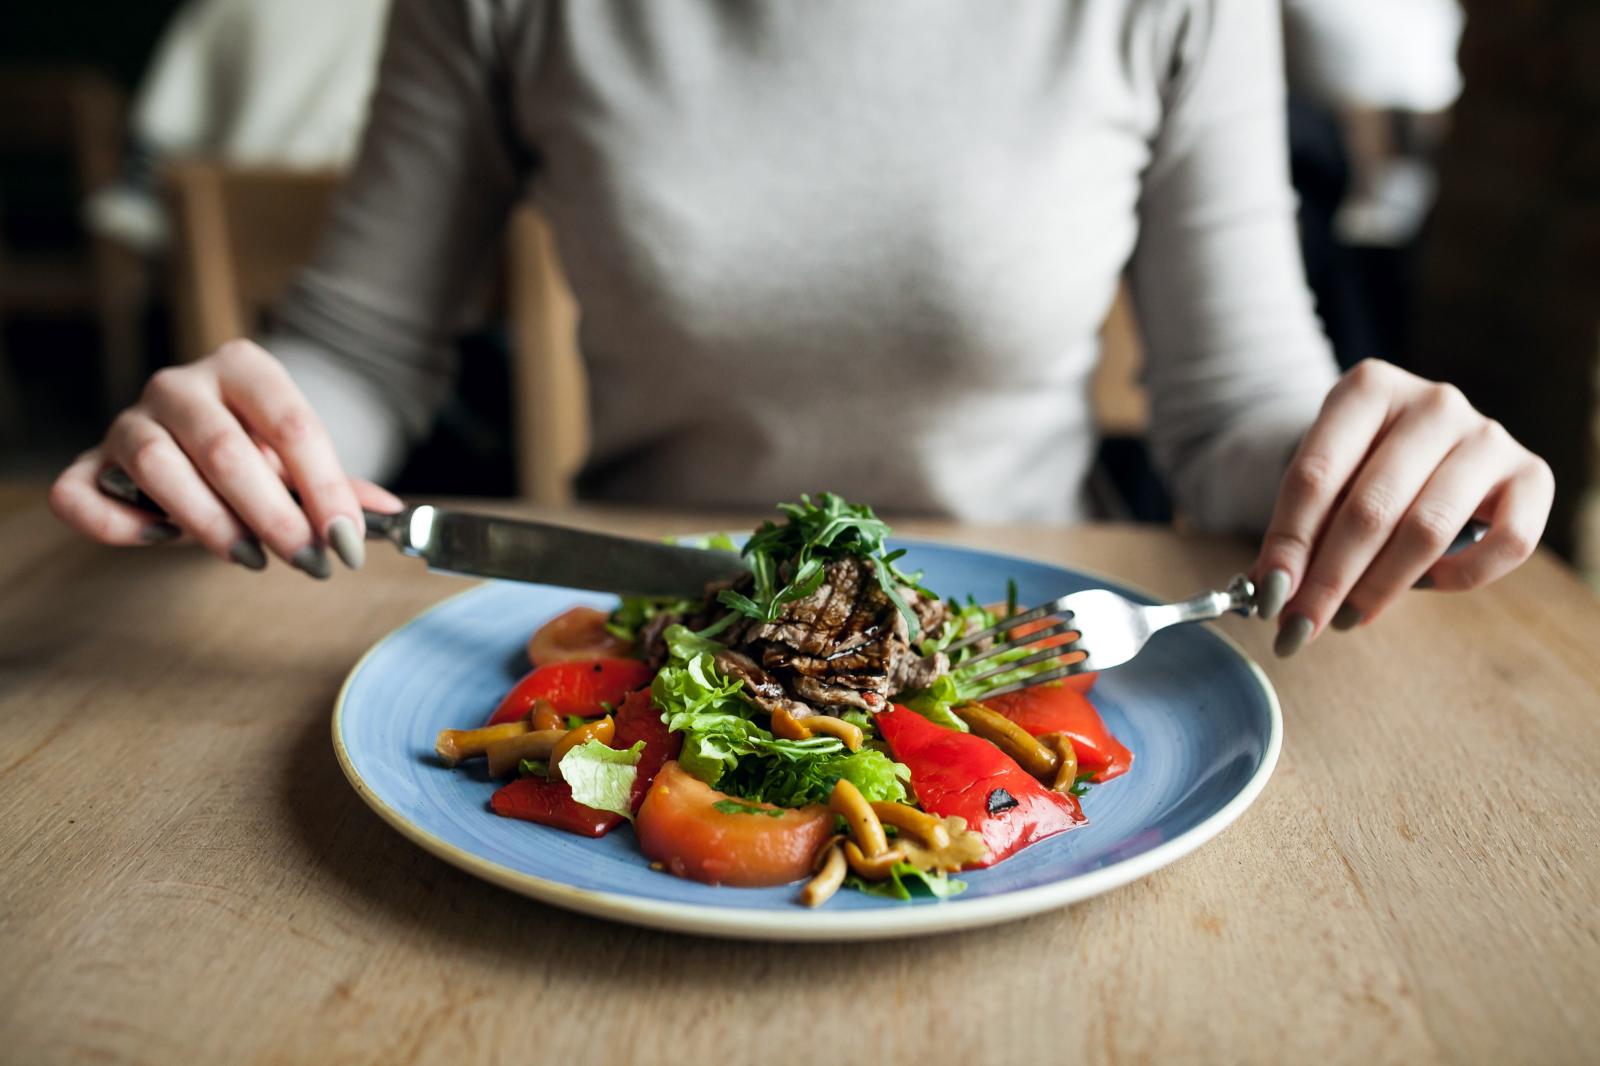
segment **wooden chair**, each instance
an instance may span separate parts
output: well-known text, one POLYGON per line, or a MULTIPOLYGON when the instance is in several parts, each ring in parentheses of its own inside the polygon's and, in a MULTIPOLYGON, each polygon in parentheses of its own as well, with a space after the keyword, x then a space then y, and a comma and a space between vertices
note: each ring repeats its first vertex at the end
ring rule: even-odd
MULTIPOLYGON (((267 314, 312 255, 341 175, 336 172, 237 167, 193 160, 173 166, 168 176, 176 225, 173 299, 182 358, 197 359, 226 341, 258 332, 267 314)), ((514 353, 512 364, 519 489, 523 496, 538 503, 559 504, 571 500, 573 480, 587 452, 586 385, 576 342, 577 309, 562 275, 548 226, 533 208, 519 207, 508 228, 502 306, 508 318, 514 353)))
POLYGON ((296 275, 311 257, 342 175, 336 171, 305 171, 271 168, 241 168, 195 159, 173 164, 166 172, 174 222, 173 301, 179 358, 185 361, 197 360, 229 340, 259 332, 271 307, 281 299, 296 275))
MULTIPOLYGON (((140 256, 112 241, 90 238, 84 247, 50 255, 10 252, 0 235, 0 320, 10 314, 89 314, 97 319, 102 338, 102 400, 108 409, 116 409, 132 399, 144 368, 142 320, 150 285, 140 256)), ((71 160, 78 200, 116 180, 121 163, 123 98, 119 88, 100 72, 84 68, 0 71, 0 149, 6 152, 60 154, 71 160)), ((16 404, 15 393, 5 377, 8 367, 0 352, 0 406, 16 404)), ((15 426, 15 411, 6 411, 5 426, 15 426)))
POLYGON ((1142 347, 1131 299, 1127 288, 1124 284, 1119 290, 1110 312, 1101 330, 1101 352, 1091 388, 1096 425, 1103 436, 1143 437, 1148 425, 1148 400, 1138 379, 1142 365, 1142 347))

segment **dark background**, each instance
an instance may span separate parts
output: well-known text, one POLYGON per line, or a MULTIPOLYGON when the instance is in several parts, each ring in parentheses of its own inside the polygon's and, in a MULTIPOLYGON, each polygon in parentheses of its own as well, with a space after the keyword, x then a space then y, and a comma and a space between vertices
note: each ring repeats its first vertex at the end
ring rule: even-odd
MULTIPOLYGON (((1479 407, 1552 462, 1559 492, 1547 541, 1568 558, 1595 553, 1594 474, 1598 468, 1595 399, 1600 350, 1600 4, 1592 0, 1471 0, 1460 58, 1466 85, 1439 156, 1440 198, 1417 246, 1396 254, 1358 255, 1331 280, 1325 277, 1330 250, 1318 247, 1317 218, 1304 219, 1321 310, 1347 364, 1367 355, 1383 356, 1433 378, 1457 382, 1479 407)), ((10 315, 0 328, 1 353, 25 402, 0 422, 0 477, 47 478, 67 455, 91 441, 109 413, 103 397, 82 385, 97 372, 93 320, 10 315)), ((176 0, 134 0, 94 3, 9 4, 0 41, 0 69, 68 65, 97 68, 131 95, 176 0)), ((77 196, 61 160, 0 155, 0 230, 11 248, 47 249, 81 241, 77 196)), ((1308 213, 1327 209, 1325 181, 1338 160, 1303 155, 1325 151, 1314 117, 1298 126, 1297 174, 1308 213)), ((151 352, 168 348, 168 326, 158 300, 146 324, 151 352)), ((1141 476, 1138 455, 1112 451, 1111 460, 1135 480, 1141 476)), ((1159 513, 1158 490, 1148 505, 1159 513)))

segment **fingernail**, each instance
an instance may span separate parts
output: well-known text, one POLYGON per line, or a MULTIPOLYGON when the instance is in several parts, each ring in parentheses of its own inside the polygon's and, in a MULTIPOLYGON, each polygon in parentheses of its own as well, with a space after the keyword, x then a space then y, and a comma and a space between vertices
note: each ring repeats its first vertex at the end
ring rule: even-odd
POLYGON ((327 529, 327 539, 331 547, 348 569, 359 570, 363 565, 365 556, 364 541, 351 519, 340 515, 330 522, 327 529))
POLYGON ((1278 658, 1287 658, 1293 655, 1305 645, 1311 637, 1314 627, 1310 619, 1299 615, 1294 615, 1286 618, 1277 635, 1273 651, 1278 658))
POLYGON ((230 549, 229 555, 232 561, 253 571, 260 571, 265 569, 267 565, 267 558, 260 544, 252 538, 245 537, 235 542, 230 549))
POLYGON ((325 550, 315 545, 308 545, 295 553, 291 558, 291 564, 316 579, 325 580, 331 577, 332 567, 325 550))
POLYGON ((1360 624, 1364 617, 1361 611, 1346 603, 1339 608, 1331 621, 1331 626, 1335 629, 1341 631, 1347 631, 1354 628, 1360 624))
POLYGON ((1258 612, 1262 619, 1269 620, 1277 616, 1287 601, 1290 590, 1290 576, 1287 571, 1276 567, 1265 574, 1258 590, 1256 600, 1258 612))
POLYGON ((178 538, 182 535, 182 530, 171 522, 159 521, 147 525, 140 530, 140 540, 146 544, 155 544, 169 542, 178 538))

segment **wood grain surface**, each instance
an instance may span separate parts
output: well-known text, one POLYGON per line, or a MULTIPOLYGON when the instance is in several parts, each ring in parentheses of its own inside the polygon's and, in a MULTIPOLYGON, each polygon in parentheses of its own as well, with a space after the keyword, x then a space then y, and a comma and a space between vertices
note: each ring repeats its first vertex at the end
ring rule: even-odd
MULTIPOLYGON (((319 585, 280 564, 258 576, 182 548, 109 551, 72 539, 37 506, 0 525, 0 1062, 699 1063, 792 1062, 1593 1062, 1600 1042, 1600 610, 1588 589, 1545 555, 1494 588, 1465 597, 1417 593, 1374 628, 1324 638, 1286 664, 1269 658, 1267 627, 1233 618, 1223 626, 1266 666, 1286 707, 1286 744, 1277 773, 1256 805, 1211 845, 1148 878, 1072 908, 971 933, 876 945, 770 945, 715 941, 640 930, 560 912, 474 880, 413 847, 371 813, 344 781, 330 748, 328 718, 339 683, 363 650, 387 631, 463 585, 376 547, 366 570, 319 585)), ((1053 531, 906 525, 903 530, 1098 569, 1174 597, 1214 584, 1249 562, 1245 543, 1115 526, 1053 531)), ((585 511, 575 521, 645 534, 748 525, 745 521, 585 511)))

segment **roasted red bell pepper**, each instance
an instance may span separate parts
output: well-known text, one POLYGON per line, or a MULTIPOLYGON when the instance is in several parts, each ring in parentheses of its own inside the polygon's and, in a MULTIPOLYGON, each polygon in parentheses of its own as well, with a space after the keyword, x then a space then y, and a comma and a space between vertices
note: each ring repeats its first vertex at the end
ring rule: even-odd
POLYGON ((606 705, 613 709, 619 706, 630 693, 645 686, 653 679, 655 671, 641 661, 631 659, 602 658, 583 661, 557 662, 530 671, 504 698, 489 720, 490 725, 516 720, 529 714, 536 699, 548 700, 561 714, 596 717, 608 712, 606 705))
MULTIPOLYGON (((491 808, 500 815, 532 821, 590 837, 602 837, 623 820, 619 815, 581 805, 573 799, 568 783, 529 775, 500 788, 491 799, 491 808)), ((682 735, 669 732, 647 690, 638 690, 626 696, 615 714, 616 729, 611 745, 623 750, 642 740, 645 744, 638 764, 631 797, 631 808, 637 811, 662 766, 677 755, 682 743, 682 735)))
POLYGON ((640 690, 628 695, 616 713, 613 745, 619 749, 627 749, 640 740, 645 741, 632 790, 631 805, 634 811, 638 810, 646 793, 663 765, 677 757, 682 745, 682 735, 670 732, 662 719, 662 713, 654 704, 648 690, 640 690))
POLYGON ((1119 776, 1131 767, 1133 754, 1110 733, 1090 701, 1083 693, 1064 685, 1046 684, 1007 695, 985 699, 983 705, 1009 719, 1034 736, 1056 733, 1063 733, 1070 739, 1077 756, 1080 774, 1089 772, 1092 781, 1099 783, 1119 776))
POLYGON ((876 716, 876 724, 896 759, 910 768, 912 786, 922 808, 941 817, 958 816, 966 820, 968 828, 981 835, 989 852, 986 858, 974 866, 987 867, 1034 843, 1087 822, 1076 797, 1047 789, 995 745, 979 737, 940 726, 907 708, 897 706, 876 716))
POLYGON ((601 811, 579 804, 572 799, 570 787, 565 781, 553 781, 542 777, 528 776, 515 780, 496 791, 490 799, 491 808, 499 815, 535 822, 589 837, 601 837, 623 821, 620 815, 607 811, 601 811))

